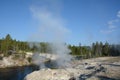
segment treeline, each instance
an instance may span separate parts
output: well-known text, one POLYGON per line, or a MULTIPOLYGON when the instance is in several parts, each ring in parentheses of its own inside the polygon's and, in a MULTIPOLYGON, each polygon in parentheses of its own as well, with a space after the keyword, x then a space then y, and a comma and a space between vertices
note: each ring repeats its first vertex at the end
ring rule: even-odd
POLYGON ((9 33, 8 35, 5 36, 7 37, 0 39, 0 53, 4 53, 2 54, 7 55, 9 53, 15 53, 19 51, 26 51, 30 50, 29 46, 28 46, 27 42, 20 41, 14 40, 16 39, 13 40, 10 35, 9 33))
POLYGON ((9 35, 11 34, 7 34, 5 37, 5 38, 0 39, 0 55, 2 52, 5 56, 6 55, 13 53, 23 53, 29 51, 36 52, 37 51, 42 53, 46 53, 51 51, 48 49, 47 50, 47 46, 50 44, 46 42, 47 43, 43 42, 32 42, 22 41, 18 41, 14 39, 11 39, 13 38, 9 35))
MULTIPOLYGON (((94 57, 105 56, 120 56, 120 44, 115 45, 115 44, 112 45, 108 43, 107 42, 103 44, 102 42, 95 42, 97 43, 93 43, 92 46, 81 46, 81 44, 78 45, 80 46, 68 45, 68 46, 71 51, 72 52, 69 54, 74 55, 80 56, 86 58, 94 57)), ((44 53, 52 52, 49 50, 51 49, 47 49, 47 46, 50 44, 48 43, 43 42, 39 43, 40 42, 36 43, 31 43, 33 44, 23 41, 18 41, 14 39, 11 38, 10 34, 9 34, 4 38, 0 39, 0 53, 4 53, 2 54, 7 55, 10 53, 19 53, 21 51, 23 52, 30 51, 34 52, 38 51, 44 53), (39 50, 38 47, 39 46, 40 46, 39 50), (38 46, 36 46, 37 43, 38 46)))
POLYGON ((70 48, 72 52, 71 53, 72 55, 76 55, 86 58, 96 57, 107 56, 120 56, 120 44, 114 45, 116 44, 110 44, 107 42, 103 44, 102 42, 95 42, 97 43, 93 43, 92 46, 81 46, 81 44, 78 45, 80 46, 73 46, 69 45, 69 49, 70 48))

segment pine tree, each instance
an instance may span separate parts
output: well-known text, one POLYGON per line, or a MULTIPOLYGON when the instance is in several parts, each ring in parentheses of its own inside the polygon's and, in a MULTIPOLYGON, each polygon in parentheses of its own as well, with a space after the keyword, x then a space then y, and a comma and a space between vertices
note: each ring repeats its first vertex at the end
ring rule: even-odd
POLYGON ((104 46, 103 47, 103 51, 102 52, 104 56, 109 56, 110 55, 109 50, 110 52, 109 43, 106 42, 104 46))

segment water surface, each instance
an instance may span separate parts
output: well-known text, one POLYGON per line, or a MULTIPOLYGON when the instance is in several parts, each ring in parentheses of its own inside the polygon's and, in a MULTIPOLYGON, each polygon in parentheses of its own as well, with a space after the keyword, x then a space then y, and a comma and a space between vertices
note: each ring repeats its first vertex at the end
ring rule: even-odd
POLYGON ((26 75, 34 71, 39 69, 40 68, 34 65, 32 65, 30 66, 14 67, 6 68, 0 68, 0 80, 23 80, 26 75))

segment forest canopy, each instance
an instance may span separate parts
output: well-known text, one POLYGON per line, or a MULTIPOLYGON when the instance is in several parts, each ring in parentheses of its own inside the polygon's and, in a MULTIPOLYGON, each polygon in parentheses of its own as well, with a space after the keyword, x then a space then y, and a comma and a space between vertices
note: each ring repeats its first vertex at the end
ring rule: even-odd
MULTIPOLYGON (((71 45, 69 43, 68 47, 71 51, 70 53, 71 55, 75 55, 80 56, 86 58, 94 57, 107 56, 120 56, 120 44, 110 44, 107 42, 104 43, 100 42, 99 42, 92 43, 92 46, 81 46, 81 43, 79 43, 79 46, 71 45)), ((8 33, 5 37, 5 38, 0 39, 0 53, 3 53, 5 55, 9 55, 7 54, 11 51, 13 53, 19 53, 19 51, 27 52, 28 51, 34 52, 38 51, 38 47, 33 43, 33 45, 31 48, 27 41, 17 41, 16 39, 12 39, 11 35, 9 34, 8 33)), ((50 44, 47 42, 37 42, 38 46, 39 44, 40 46, 39 52, 44 53, 50 53, 50 50, 47 49, 47 46, 50 44)), ((66 43, 65 45, 67 45, 66 43)))

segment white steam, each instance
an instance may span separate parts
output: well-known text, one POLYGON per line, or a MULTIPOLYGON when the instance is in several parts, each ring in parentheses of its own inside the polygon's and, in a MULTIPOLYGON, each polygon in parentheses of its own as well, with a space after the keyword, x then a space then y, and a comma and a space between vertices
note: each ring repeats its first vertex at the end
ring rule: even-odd
POLYGON ((68 45, 63 44, 65 43, 57 42, 55 42, 50 45, 50 46, 52 49, 52 53, 57 55, 57 60, 56 61, 58 66, 61 67, 65 67, 63 68, 67 67, 70 67, 70 62, 72 57, 69 55, 70 51, 67 46, 68 45))
MULTIPOLYGON (((65 46, 65 41, 68 37, 69 32, 70 32, 65 26, 64 20, 60 17, 60 13, 57 13, 60 11, 55 12, 57 11, 52 11, 57 9, 50 9, 50 8, 47 4, 47 6, 42 5, 44 6, 38 6, 40 7, 33 6, 30 8, 32 12, 34 18, 37 19, 39 25, 38 27, 38 31, 34 34, 32 35, 31 39, 34 41, 44 42, 48 42, 50 43, 48 47, 48 49, 51 49, 53 54, 57 55, 58 56, 56 61, 57 61, 58 66, 66 67, 64 66, 68 65, 69 61, 71 60, 71 56, 69 55, 70 51, 67 46, 66 44, 65 46)), ((41 63, 42 59, 41 61, 42 58, 37 54, 38 55, 33 57, 33 59, 37 62, 35 63, 41 65, 42 61, 41 63)))
POLYGON ((37 53, 35 53, 32 58, 34 63, 35 63, 35 64, 40 66, 40 68, 45 68, 44 62, 46 58, 42 56, 41 56, 37 53))
POLYGON ((39 23, 39 28, 37 33, 36 31, 36 35, 35 33, 32 37, 34 37, 33 41, 35 38, 35 40, 46 41, 52 41, 53 43, 54 39, 56 41, 60 41, 61 42, 62 40, 62 43, 65 39, 66 35, 68 35, 69 31, 65 26, 64 28, 65 24, 64 25, 63 21, 60 17, 60 16, 53 15, 55 14, 51 12, 45 8, 40 8, 32 7, 31 10, 33 14, 33 16, 37 19, 39 23))

